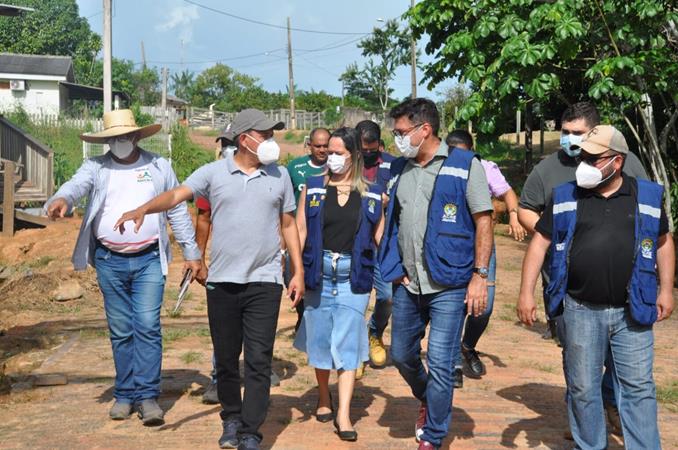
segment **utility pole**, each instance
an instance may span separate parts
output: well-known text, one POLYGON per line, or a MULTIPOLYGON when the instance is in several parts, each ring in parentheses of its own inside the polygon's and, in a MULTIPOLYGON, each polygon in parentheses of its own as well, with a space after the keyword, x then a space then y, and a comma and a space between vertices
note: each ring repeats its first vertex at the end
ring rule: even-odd
POLYGON ((112 109, 112 92, 111 69, 112 50, 111 31, 111 4, 112 0, 103 0, 104 21, 103 26, 103 92, 104 112, 110 112, 112 109))
POLYGON ((161 104, 162 120, 162 124, 163 130, 167 130, 168 126, 167 121, 167 95, 168 73, 168 68, 162 68, 162 91, 161 104))
POLYGON ((290 129, 295 130, 296 128, 296 119, 295 96, 294 88, 293 67, 292 53, 291 38, 291 30, 290 19, 291 18, 287 17, 287 27, 288 49, 288 60, 289 82, 290 110, 290 129))
POLYGON ((146 58, 144 44, 143 39, 141 42, 141 51, 142 65, 142 69, 146 70, 146 58))
MULTIPOLYGON (((413 99, 417 97, 416 68, 416 44, 412 30, 411 31, 411 96, 413 99)), ((415 4, 415 0, 411 0, 411 8, 414 8, 415 4)))

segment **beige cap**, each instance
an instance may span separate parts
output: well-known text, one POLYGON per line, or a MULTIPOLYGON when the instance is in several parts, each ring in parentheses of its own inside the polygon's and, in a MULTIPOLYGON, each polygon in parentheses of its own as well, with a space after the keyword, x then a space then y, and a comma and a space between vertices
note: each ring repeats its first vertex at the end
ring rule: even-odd
POLYGON ((625 138, 622 133, 613 126, 609 125, 598 125, 587 134, 579 145, 572 145, 570 149, 581 149, 590 154, 594 155, 598 155, 610 150, 625 154, 629 154, 629 149, 625 138))
POLYGON ((143 127, 138 127, 135 121, 134 116, 132 111, 128 109, 123 109, 119 110, 114 110, 103 114, 103 120, 104 130, 96 133, 86 133, 79 136, 84 141, 94 143, 104 143, 111 138, 137 132, 139 140, 148 137, 158 132, 161 128, 161 124, 154 124, 143 127))

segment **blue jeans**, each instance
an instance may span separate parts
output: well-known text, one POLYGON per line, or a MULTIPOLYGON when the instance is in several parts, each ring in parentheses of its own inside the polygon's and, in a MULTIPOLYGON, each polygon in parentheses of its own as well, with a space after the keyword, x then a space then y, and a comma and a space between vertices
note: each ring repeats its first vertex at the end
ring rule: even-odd
POLYGON ((384 281, 381 275, 379 264, 375 262, 374 273, 374 288, 376 293, 374 309, 369 321, 368 326, 370 334, 381 338, 387 326, 392 310, 393 284, 389 282, 384 281))
POLYGON ((112 252, 104 247, 98 247, 95 252, 95 265, 98 282, 104 298, 104 305, 109 329, 116 374, 115 380, 114 397, 122 403, 134 403, 145 399, 158 398, 160 391, 162 348, 160 314, 166 277, 162 273, 158 249, 145 251, 138 255, 124 255, 112 252))
MULTIPOLYGON (((610 406, 617 407, 616 394, 617 396, 618 386, 615 380, 614 369, 614 365, 611 352, 608 349, 607 357, 604 364, 604 370, 601 389, 603 404, 606 406, 610 406)), ((562 361, 564 373, 566 372, 565 365, 565 339, 563 321, 563 314, 552 318, 556 321, 556 330, 563 349, 562 354, 563 361, 562 361)), ((566 391, 565 399, 566 403, 568 400, 568 394, 566 391)))
MULTIPOLYGON (((480 338, 488 326, 493 309, 495 293, 496 271, 496 252, 494 246, 493 247, 488 266, 489 273, 487 279, 487 305, 485 311, 479 316, 468 315, 466 319, 462 340, 462 344, 468 349, 475 349, 480 338)), ((462 367, 462 359, 461 352, 458 351, 455 363, 455 367, 462 367)))
POLYGON ((410 293, 404 286, 400 285, 394 290, 391 356, 400 373, 409 385, 415 397, 426 404, 427 417, 422 438, 438 447, 448 433, 449 425, 451 419, 453 394, 452 367, 459 349, 460 338, 466 307, 464 303, 466 288, 446 290, 437 294, 419 295, 410 293), (421 343, 426 327, 430 323, 427 353, 428 374, 421 360, 421 343))
POLYGON ((576 300, 568 296, 565 300, 563 324, 566 341, 565 364, 568 389, 568 410, 570 426, 575 442, 575 449, 607 449, 607 436, 601 389, 603 368, 608 352, 612 355, 615 369, 613 374, 619 387, 618 404, 626 449, 661 449, 657 421, 657 408, 655 384, 653 378, 653 332, 651 326, 640 326, 632 320, 628 308, 597 305, 576 300))

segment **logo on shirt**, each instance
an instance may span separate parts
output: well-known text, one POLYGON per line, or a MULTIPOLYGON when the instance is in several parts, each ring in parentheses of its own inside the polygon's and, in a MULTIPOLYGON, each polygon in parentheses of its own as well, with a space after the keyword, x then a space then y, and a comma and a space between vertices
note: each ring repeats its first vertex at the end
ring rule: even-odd
POLYGON ((443 222, 449 222, 456 223, 457 213, 457 207, 454 203, 449 203, 444 206, 444 213, 442 219, 443 222))
POLYGON ((305 176, 306 171, 298 170, 298 174, 302 176, 302 177, 306 177, 305 176))
POLYGON ((652 259, 653 242, 652 240, 648 238, 649 239, 644 239, 641 243, 641 253, 642 257, 648 259, 652 259))
POLYGON ((137 169, 136 172, 137 182, 140 183, 150 182, 152 181, 152 177, 148 169, 147 168, 143 168, 141 169, 137 169))
POLYGON ((375 212, 376 201, 373 199, 369 199, 368 202, 368 209, 369 213, 374 214, 375 212))
POLYGON ((309 205, 311 208, 320 206, 320 203, 317 197, 317 195, 313 195, 313 196, 310 201, 309 205))

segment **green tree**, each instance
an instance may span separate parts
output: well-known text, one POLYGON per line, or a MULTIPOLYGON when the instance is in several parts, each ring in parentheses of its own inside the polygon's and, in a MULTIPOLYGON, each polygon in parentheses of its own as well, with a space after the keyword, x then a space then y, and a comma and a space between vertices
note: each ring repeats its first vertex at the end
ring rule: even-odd
MULTIPOLYGON (((595 100, 607 121, 625 129, 648 165, 655 179, 668 187, 677 181, 675 163, 678 158, 678 91, 674 90, 678 72, 678 13, 675 2, 658 0, 509 0, 502 2, 491 0, 456 0, 452 1, 422 0, 408 14, 416 37, 427 33, 431 39, 425 50, 435 58, 423 68, 430 88, 447 79, 458 77, 461 82, 472 86, 472 93, 459 110, 456 119, 463 121, 474 119, 480 132, 491 133, 496 130, 499 118, 508 111, 533 103, 546 104, 560 102, 563 108, 569 103, 590 98, 595 100)), ((667 196, 666 209, 671 212, 671 196, 667 196)))
POLYGON ((0 17, 0 51, 14 53, 68 56, 73 57, 75 76, 78 82, 90 68, 91 64, 101 47, 101 37, 91 30, 86 19, 79 16, 79 11, 76 0, 4 0, 3 3, 32 7, 36 11, 25 14, 20 18, 6 17, 0 17))
MULTIPOLYGON (((128 60, 113 58, 111 62, 111 80, 113 90, 124 92, 129 96, 131 103, 139 103, 145 105, 151 105, 158 104, 160 100, 160 78, 158 72, 155 68, 144 68, 137 70, 133 62, 128 60)), ((81 83, 97 87, 103 87, 103 62, 100 58, 92 63, 89 71, 83 75, 81 83)))
POLYGON ((195 82, 195 74, 187 69, 181 72, 172 74, 170 78, 172 91, 176 97, 186 100, 191 100, 195 82))
POLYGON ((385 117, 391 98, 392 90, 389 85, 395 74, 396 68, 408 64, 410 60, 410 48, 411 34, 408 29, 400 29, 398 22, 390 19, 382 28, 375 28, 373 33, 359 42, 358 47, 362 49, 362 55, 369 58, 363 68, 359 68, 357 63, 350 64, 338 80, 343 81, 347 94, 361 97, 371 102, 375 99, 385 117))
POLYGON ((442 117, 445 119, 445 124, 449 124, 453 120, 458 109, 463 106, 463 105, 471 94, 471 89, 463 84, 458 83, 445 89, 439 93, 443 98, 441 106, 442 117))

